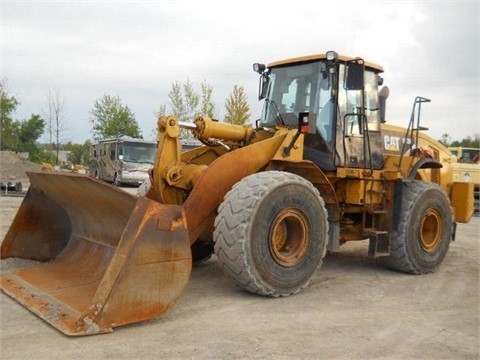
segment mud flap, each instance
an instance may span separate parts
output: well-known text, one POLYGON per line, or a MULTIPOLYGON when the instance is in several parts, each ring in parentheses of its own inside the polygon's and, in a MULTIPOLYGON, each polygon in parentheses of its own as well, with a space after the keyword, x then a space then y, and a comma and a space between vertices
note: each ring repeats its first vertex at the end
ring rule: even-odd
POLYGON ((163 205, 143 197, 137 198, 114 187, 89 177, 75 174, 41 173, 29 173, 31 186, 2 244, 1 251, 2 258, 15 257, 48 261, 37 266, 15 270, 11 273, 0 277, 1 290, 65 334, 75 336, 111 332, 114 327, 158 317, 166 311, 181 294, 189 280, 192 261, 186 221, 182 207, 173 205, 163 205))

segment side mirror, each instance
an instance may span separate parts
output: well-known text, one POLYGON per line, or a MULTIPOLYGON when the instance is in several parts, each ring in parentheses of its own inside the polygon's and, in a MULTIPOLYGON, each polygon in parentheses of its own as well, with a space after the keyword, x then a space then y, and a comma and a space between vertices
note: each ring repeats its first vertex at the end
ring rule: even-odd
POLYGON ((362 59, 356 59, 348 64, 346 68, 346 72, 344 86, 345 90, 363 90, 364 86, 364 64, 362 59))
POLYGON ((258 99, 261 100, 265 98, 269 80, 269 70, 267 70, 267 68, 265 64, 258 63, 254 63, 253 66, 253 70, 259 74, 260 74, 258 99))
POLYGON ((268 79, 266 75, 262 74, 260 77, 259 92, 259 100, 265 99, 267 90, 268 84, 268 79))
POLYGON ((385 124, 386 120, 386 101, 389 95, 389 88, 385 85, 379 92, 379 106, 380 114, 379 112, 380 118, 380 122, 385 124))

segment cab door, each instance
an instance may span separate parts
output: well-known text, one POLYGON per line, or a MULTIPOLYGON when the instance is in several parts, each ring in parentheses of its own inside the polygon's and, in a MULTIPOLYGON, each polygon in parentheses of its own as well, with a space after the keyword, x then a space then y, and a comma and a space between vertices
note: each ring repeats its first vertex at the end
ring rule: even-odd
POLYGON ((340 65, 339 69, 338 102, 337 135, 336 148, 338 165, 347 167, 381 169, 383 164, 382 144, 380 130, 380 113, 378 95, 378 86, 379 80, 378 73, 365 67, 362 61, 357 59, 352 62, 340 65))

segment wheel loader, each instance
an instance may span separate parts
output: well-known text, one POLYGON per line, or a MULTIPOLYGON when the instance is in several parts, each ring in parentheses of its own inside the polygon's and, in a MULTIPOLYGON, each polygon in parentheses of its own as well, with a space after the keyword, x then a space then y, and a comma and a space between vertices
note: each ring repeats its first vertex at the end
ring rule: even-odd
POLYGON ((447 149, 456 157, 457 161, 453 166, 454 180, 462 182, 472 182, 474 187, 474 216, 480 216, 480 148, 450 147, 447 149))
POLYGON ((39 172, 28 173, 31 185, 1 245, 1 256, 38 260, 40 265, 16 269, 0 278, 1 290, 65 334, 76 336, 110 332, 116 327, 158 317, 174 304, 188 283, 193 264, 215 254, 224 273, 246 291, 264 296, 281 297, 295 294, 308 285, 312 276, 320 267, 327 251, 335 252, 347 241, 369 240, 369 256, 377 257, 389 268, 411 274, 431 273, 440 266, 455 235, 455 223, 469 221, 473 211, 471 185, 466 183, 454 183, 449 165, 448 151, 421 131, 420 108, 430 100, 419 96, 414 100, 411 117, 405 129, 385 124, 387 87, 381 88, 383 67, 360 59, 329 52, 264 64, 253 64, 259 76, 259 99, 265 102, 261 117, 254 125, 244 126, 229 124, 198 115, 192 122, 182 122, 172 115, 158 118, 159 143, 154 166, 149 175, 151 185, 143 196, 135 196, 86 175, 39 172), (203 145, 187 151, 181 150, 180 129, 190 130, 203 145))

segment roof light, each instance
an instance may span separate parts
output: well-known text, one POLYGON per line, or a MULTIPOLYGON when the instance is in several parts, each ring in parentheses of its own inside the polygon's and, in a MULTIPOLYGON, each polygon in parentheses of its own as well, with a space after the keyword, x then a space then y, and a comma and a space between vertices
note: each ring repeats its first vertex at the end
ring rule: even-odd
POLYGON ((338 59, 338 53, 337 53, 334 51, 328 51, 326 54, 326 59, 329 61, 333 61, 338 59))

